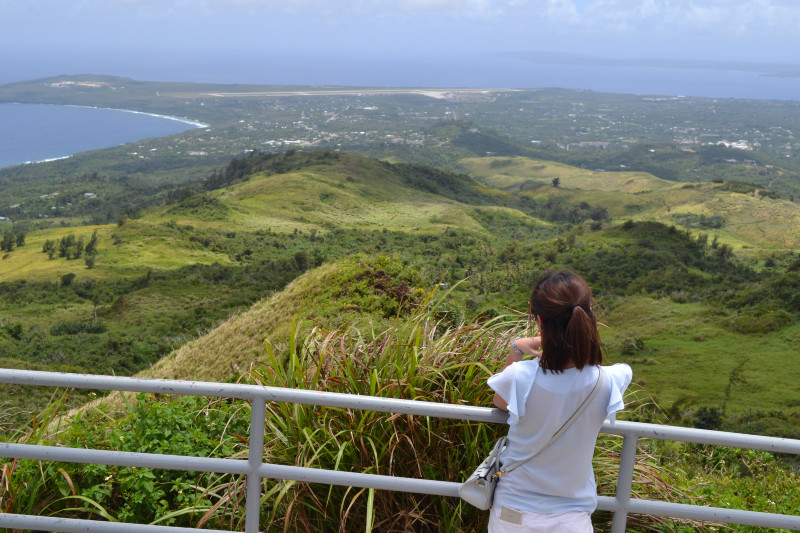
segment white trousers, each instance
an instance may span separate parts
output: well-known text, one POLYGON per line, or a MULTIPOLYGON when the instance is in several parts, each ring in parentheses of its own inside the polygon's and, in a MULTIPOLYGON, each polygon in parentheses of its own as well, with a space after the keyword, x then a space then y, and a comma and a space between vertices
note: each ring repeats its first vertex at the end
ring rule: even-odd
POLYGON ((531 512, 508 509, 503 513, 501 507, 495 506, 490 509, 490 518, 488 526, 488 533, 592 533, 593 529, 590 517, 590 513, 578 511, 572 511, 554 514, 542 514, 531 512))

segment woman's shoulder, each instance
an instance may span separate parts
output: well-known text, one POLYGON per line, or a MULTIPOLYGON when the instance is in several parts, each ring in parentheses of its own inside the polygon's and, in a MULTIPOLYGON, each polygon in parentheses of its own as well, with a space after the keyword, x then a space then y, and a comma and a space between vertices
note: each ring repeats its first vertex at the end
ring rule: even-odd
POLYGON ((632 371, 631 367, 627 364, 623 363, 617 363, 612 365, 602 367, 606 374, 614 377, 627 378, 629 382, 632 377, 632 371))
POLYGON ((538 358, 531 360, 524 360, 515 362, 505 368, 498 374, 492 377, 504 375, 509 378, 522 379, 534 379, 540 367, 538 358))
POLYGON ((629 365, 622 363, 618 363, 611 365, 602 367, 603 370, 615 386, 623 391, 626 389, 632 380, 632 370, 629 365))
POLYGON ((608 366, 603 366, 602 369, 609 378, 610 384, 610 392, 609 399, 606 411, 607 418, 613 420, 616 412, 624 408, 623 396, 632 379, 632 370, 629 365, 623 363, 619 363, 608 366))

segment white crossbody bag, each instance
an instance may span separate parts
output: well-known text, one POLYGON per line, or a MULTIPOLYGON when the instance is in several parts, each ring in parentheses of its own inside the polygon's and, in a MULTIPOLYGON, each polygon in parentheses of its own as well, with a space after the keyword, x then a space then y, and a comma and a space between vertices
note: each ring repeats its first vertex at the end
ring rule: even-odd
POLYGON ((507 446, 508 441, 507 436, 499 439, 487 458, 481 463, 459 489, 459 495, 463 500, 480 509, 484 510, 489 509, 492 505, 497 482, 501 476, 508 473, 533 458, 560 437, 584 411, 596 396, 606 378, 603 368, 599 367, 598 379, 589 395, 573 414, 543 447, 528 457, 518 461, 500 470, 500 456, 507 446))

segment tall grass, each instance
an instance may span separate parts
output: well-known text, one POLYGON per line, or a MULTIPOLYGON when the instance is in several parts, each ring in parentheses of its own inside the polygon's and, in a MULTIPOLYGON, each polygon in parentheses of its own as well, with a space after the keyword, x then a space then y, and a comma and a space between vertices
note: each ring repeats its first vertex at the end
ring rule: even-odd
MULTIPOLYGON (((399 320, 386 331, 363 331, 353 328, 330 331, 316 328, 304 331, 296 322, 285 349, 278 350, 266 342, 269 363, 252 369, 250 375, 258 384, 468 405, 490 406, 492 393, 484 381, 501 368, 511 339, 528 327, 522 315, 511 315, 453 325, 437 316, 434 305, 422 307, 406 320, 399 320)), ((267 439, 264 452, 264 461, 297 466, 463 482, 507 428, 501 425, 367 411, 278 403, 267 404, 267 439)), ((482 531, 489 515, 457 499, 405 493, 267 480, 262 505, 262 525, 269 530, 302 531, 338 530, 343 531, 482 531)), ((636 468, 636 495, 672 499, 672 476, 647 456, 642 454, 636 468)), ((614 494, 622 439, 602 436, 595 461, 601 493, 614 494)), ((644 518, 636 521, 637 527, 672 527, 670 522, 644 518)), ((598 528, 606 528, 608 516, 599 514, 598 528)), ((636 404, 647 410, 647 398, 643 396, 636 404)))
MULTIPOLYGON (((278 354, 267 344, 271 364, 253 370, 251 375, 259 384, 468 405, 488 405, 491 397, 484 381, 498 363, 516 326, 504 318, 454 327, 446 325, 432 313, 421 312, 381 333, 350 328, 331 332, 315 328, 301 338, 295 326, 285 354, 278 354)), ((268 405, 266 461, 283 464, 417 478, 460 480, 480 461, 489 444, 503 432, 503 427, 452 420, 367 411, 359 412, 334 408, 275 403, 268 405)), ((312 531, 326 530, 337 523, 341 531, 365 530, 396 531, 421 530, 441 531, 449 522, 458 531, 465 522, 480 527, 485 515, 454 499, 352 488, 316 486, 291 482, 268 482, 264 499, 267 526, 285 525, 312 531)))
MULTIPOLYGON (((61 495, 54 494, 49 480, 57 476, 68 486, 72 486, 70 475, 62 468, 48 464, 38 463, 38 471, 29 467, 34 463, 17 459, 6 459, 0 462, 0 512, 9 513, 39 515, 54 499, 61 495)), ((11 432, 6 432, 13 442, 35 445, 52 445, 54 435, 60 431, 61 414, 71 395, 73 390, 56 389, 52 394, 49 402, 42 410, 34 415, 30 425, 11 432)))
MULTIPOLYGON (((295 321, 284 344, 265 343, 266 363, 254 366, 245 378, 264 385, 479 406, 490 406, 492 393, 484 381, 502 367, 510 339, 528 327, 523 315, 510 315, 455 324, 437 311, 436 303, 428 301, 384 331, 347 327, 330 331, 295 321)), ((460 482, 464 480, 506 429, 505 425, 284 403, 268 403, 264 460, 269 463, 460 482)), ((4 511, 171 525, 239 529, 243 526, 245 485, 241 477, 52 463, 3 463, 0 499, 4 511)), ((20 441, 132 451, 243 458, 247 456, 246 426, 250 417, 245 403, 222 400, 207 401, 192 397, 179 400, 141 395, 135 404, 129 404, 120 412, 89 408, 71 420, 67 428, 48 433, 65 398, 54 401, 38 431, 21 436, 20 441)), ((454 498, 267 479, 263 483, 260 524, 265 531, 421 531, 452 532, 484 530, 488 514, 454 498)), ((657 458, 640 451, 634 479, 634 496, 687 501, 686 495, 674 489, 673 474, 658 465, 657 458)), ((595 459, 600 493, 614 494, 622 439, 601 435, 595 459)), ((627 397, 635 413, 652 418, 652 401, 639 391, 627 397)), ((643 517, 630 522, 637 528, 675 529, 674 523, 643 517)), ((597 529, 607 529, 608 514, 596 514, 597 529)))

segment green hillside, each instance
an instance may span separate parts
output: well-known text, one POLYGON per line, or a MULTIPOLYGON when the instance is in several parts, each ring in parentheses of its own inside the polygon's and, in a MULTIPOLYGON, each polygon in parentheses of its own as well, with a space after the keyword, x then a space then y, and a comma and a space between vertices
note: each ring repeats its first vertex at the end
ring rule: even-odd
POLYGON ((523 191, 527 189, 535 189, 542 185, 551 185, 553 179, 558 178, 562 188, 634 194, 672 188, 676 184, 642 172, 605 172, 577 167, 555 162, 524 157, 483 157, 461 159, 458 163, 471 174, 476 176, 483 182, 491 186, 508 191, 523 191))
MULTIPOLYGON (((27 231, 24 244, 5 254, 0 264, 0 349, 8 365, 64 365, 122 374, 178 368, 162 356, 191 353, 192 347, 228 346, 205 360, 177 366, 202 373, 203 379, 228 379, 257 355, 265 335, 262 324, 274 324, 283 335, 291 316, 304 314, 305 290, 293 286, 288 296, 282 292, 296 277, 316 267, 332 269, 329 263, 359 252, 397 257, 419 274, 414 286, 425 293, 440 283, 457 286, 447 303, 449 320, 464 320, 477 313, 497 314, 506 306, 521 311, 540 272, 549 267, 574 268, 589 279, 608 311, 611 329, 604 331, 612 359, 631 360, 641 383, 669 403, 688 400, 697 406, 725 405, 734 412, 755 404, 764 409, 794 408, 794 371, 781 373, 781 387, 768 387, 770 360, 797 358, 791 341, 799 309, 790 288, 796 281, 794 245, 798 223, 784 231, 776 230, 799 215, 793 203, 730 183, 675 184, 640 173, 604 173, 522 158, 487 158, 463 160, 462 166, 481 180, 417 165, 389 163, 345 153, 314 151, 249 155, 209 174, 202 189, 175 188, 162 203, 113 225, 51 228, 27 231), (734 369, 739 361, 726 346, 752 345, 745 368, 754 370, 753 387, 726 393, 727 369, 712 382, 699 378, 680 382, 669 377, 683 358, 734 369), (680 343, 645 318, 659 315, 666 308, 691 327, 680 343), (250 318, 263 306, 281 314, 254 319, 245 340, 229 340, 225 332, 255 303, 250 318), (48 241, 60 248, 66 238, 85 244, 96 235, 91 265, 81 256, 44 253, 48 241), (283 303, 275 306, 265 304, 272 293, 283 303), (216 327, 216 341, 203 336, 216 327), (624 311, 629 304, 639 309, 634 315, 624 311)), ((335 292, 316 302, 337 301, 335 292)))
POLYGON ((488 185, 539 199, 561 197, 573 203, 593 202, 606 208, 610 216, 617 221, 632 220, 660 221, 690 230, 696 233, 711 233, 730 245, 739 253, 753 257, 773 252, 790 252, 800 248, 800 204, 785 198, 776 198, 757 185, 734 182, 681 184, 663 180, 642 172, 604 172, 522 157, 510 158, 482 158, 461 160, 460 165, 472 175, 488 185), (553 179, 558 179, 558 187, 553 186, 553 179))
MULTIPOLYGON (((470 215, 468 207, 446 196, 435 178, 457 179, 453 175, 427 170, 431 175, 426 177, 421 170, 415 173, 416 181, 404 179, 402 168, 357 156, 323 151, 318 155, 297 154, 293 157, 301 168, 278 173, 262 172, 249 176, 246 181, 211 194, 210 197, 231 209, 221 222, 255 230, 260 228, 271 227, 280 231, 323 229, 330 227, 433 231, 441 230, 450 225, 478 231, 482 228, 470 215)), ((471 189, 485 203, 492 200, 492 191, 463 176, 458 184, 461 196, 465 198, 471 189)), ((182 212, 171 208, 164 215, 171 218, 182 212)), ((496 197, 508 196, 494 190, 496 197)))

